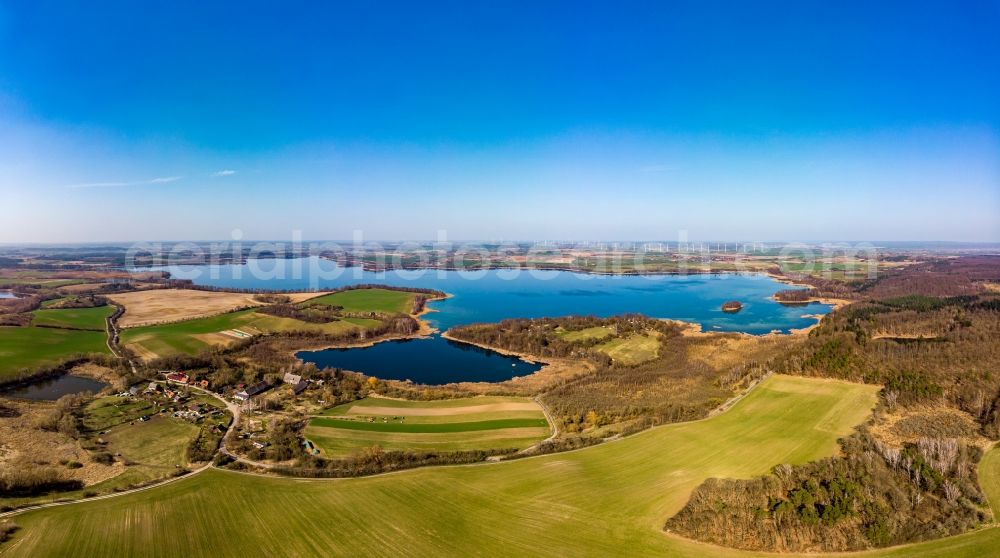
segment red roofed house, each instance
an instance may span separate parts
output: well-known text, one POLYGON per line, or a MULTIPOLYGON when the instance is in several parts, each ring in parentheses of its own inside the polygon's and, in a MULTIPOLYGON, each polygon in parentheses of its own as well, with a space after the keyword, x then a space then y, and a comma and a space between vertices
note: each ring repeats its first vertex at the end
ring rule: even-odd
POLYGON ((166 375, 167 381, 171 383, 186 384, 189 382, 189 377, 186 373, 180 372, 174 372, 166 375))

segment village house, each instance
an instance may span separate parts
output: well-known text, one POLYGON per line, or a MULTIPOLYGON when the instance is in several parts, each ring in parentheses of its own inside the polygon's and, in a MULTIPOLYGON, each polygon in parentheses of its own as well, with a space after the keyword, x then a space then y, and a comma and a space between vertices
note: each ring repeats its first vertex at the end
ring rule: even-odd
POLYGON ((185 385, 189 383, 189 377, 186 373, 180 372, 174 372, 166 375, 167 382, 185 385))
POLYGON ((306 390, 309 385, 309 382, 305 380, 301 380, 293 386, 293 392, 296 397, 306 390))
POLYGON ((265 381, 261 381, 238 392, 234 395, 234 398, 240 401, 248 401, 253 397, 262 393, 270 389, 272 386, 265 381))
POLYGON ((302 380, 302 377, 299 375, 293 374, 289 372, 284 375, 283 379, 284 383, 295 385, 299 384, 302 380))

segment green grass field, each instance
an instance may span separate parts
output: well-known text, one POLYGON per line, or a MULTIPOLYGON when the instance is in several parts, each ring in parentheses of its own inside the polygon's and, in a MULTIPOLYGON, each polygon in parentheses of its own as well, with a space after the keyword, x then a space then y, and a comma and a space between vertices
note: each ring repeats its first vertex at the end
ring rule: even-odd
POLYGON ((106 318, 115 312, 111 305, 91 308, 55 309, 47 309, 35 310, 32 326, 42 326, 101 331, 106 331, 106 318))
POLYGON ((585 341, 593 339, 599 340, 609 337, 614 333, 612 329, 604 326, 596 326, 580 330, 572 331, 559 331, 558 335, 565 340, 569 342, 585 341))
POLYGON ((309 300, 308 304, 316 303, 343 307, 344 311, 351 312, 365 312, 410 313, 416 293, 379 289, 354 289, 340 292, 309 300))
POLYGON ((648 333, 640 335, 633 335, 627 338, 616 338, 597 346, 596 349, 610 356, 614 361, 629 365, 638 364, 656 358, 660 347, 660 341, 658 335, 648 333))
POLYGON ((16 374, 25 369, 31 370, 48 365, 54 365, 76 354, 99 353, 109 353, 106 343, 107 339, 105 331, 87 331, 33 327, 0 327, 0 378, 16 374))
POLYGON ((122 454, 122 457, 138 466, 142 466, 161 476, 172 473, 176 465, 186 466, 188 462, 185 453, 188 442, 198 433, 198 427, 185 421, 157 415, 148 422, 122 425, 112 431, 107 437, 110 449, 122 454))
POLYGON ((82 421, 83 430, 93 432, 105 430, 137 419, 142 416, 159 412, 159 405, 150 400, 138 398, 124 398, 113 396, 96 398, 86 406, 82 421))
MULTIPOLYGON (((111 499, 29 512, 14 519, 23 528, 0 549, 2 556, 210 556, 214 557, 367 555, 376 556, 517 556, 540 555, 577 556, 763 556, 698 544, 663 533, 664 522, 683 507, 693 489, 708 477, 747 477, 762 474, 778 463, 803 463, 836 453, 838 439, 867 417, 875 403, 877 387, 833 381, 778 376, 770 378, 729 411, 707 420, 663 426, 620 440, 576 451, 495 464, 426 468, 361 479, 313 480, 270 478, 213 470, 155 489, 111 499)), ((917 549, 969 556, 986 556, 1000 544, 1000 530, 994 529, 888 553, 897 556, 912 556, 917 549)), ((1000 472, 993 453, 983 462, 990 475, 1000 472)))
POLYGON ((514 428, 532 428, 536 427, 547 428, 548 424, 544 418, 536 419, 530 418, 489 420, 469 422, 431 423, 406 423, 397 421, 387 422, 373 422, 357 421, 329 418, 316 418, 311 421, 311 425, 316 427, 344 429, 377 432, 420 433, 440 433, 467 432, 514 428))
POLYGON ((436 401, 410 401, 376 398, 370 398, 342 405, 326 411, 324 417, 314 418, 306 428, 305 435, 328 457, 347 456, 363 448, 377 445, 388 450, 424 450, 449 451, 512 448, 523 449, 549 436, 550 427, 540 408, 531 399, 512 397, 477 397, 436 401))
POLYGON ((121 334, 122 343, 136 350, 144 356, 162 356, 179 353, 194 354, 210 346, 229 342, 238 339, 221 333, 228 330, 239 330, 252 335, 257 335, 262 333, 295 330, 305 330, 318 331, 334 334, 358 327, 368 327, 379 323, 373 320, 350 318, 323 324, 309 323, 294 319, 277 317, 259 313, 255 309, 251 309, 210 317, 159 325, 125 329, 121 334))

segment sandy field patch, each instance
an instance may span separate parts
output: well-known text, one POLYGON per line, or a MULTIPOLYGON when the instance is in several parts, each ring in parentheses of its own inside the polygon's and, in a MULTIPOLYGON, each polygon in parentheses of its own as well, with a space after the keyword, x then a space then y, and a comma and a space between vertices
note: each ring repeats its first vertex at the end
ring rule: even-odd
POLYGON ((143 346, 139 343, 130 344, 128 348, 139 357, 141 361, 147 362, 154 359, 158 358, 160 356, 155 352, 150 350, 143 346))
POLYGON ((229 345, 233 340, 234 336, 226 335, 225 332, 219 332, 217 333, 191 334, 192 337, 201 341, 209 345, 229 345))
POLYGON ((325 296, 332 293, 328 292, 307 292, 303 293, 289 293, 285 294, 290 298, 291 303, 298 303, 306 301, 311 299, 320 297, 325 296))
POLYGON ((110 295, 108 298, 125 307, 126 311, 119 320, 120 327, 134 327, 180 321, 211 316, 244 308, 262 306, 260 302, 254 300, 252 294, 203 291, 182 289, 158 289, 110 295))
POLYGON ((499 403, 458 407, 440 407, 434 408, 424 407, 420 408, 406 407, 395 407, 354 406, 348 410, 347 415, 379 415, 430 416, 445 416, 478 413, 516 411, 540 411, 539 405, 532 402, 510 402, 506 403, 499 403))

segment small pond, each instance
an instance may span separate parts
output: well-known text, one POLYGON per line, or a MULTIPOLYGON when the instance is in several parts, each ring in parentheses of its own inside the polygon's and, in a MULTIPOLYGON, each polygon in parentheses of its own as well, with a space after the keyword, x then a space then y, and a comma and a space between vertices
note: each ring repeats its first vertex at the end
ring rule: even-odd
POLYGON ((34 400, 56 400, 65 395, 89 392, 97 393, 109 385, 90 378, 68 374, 60 376, 41 380, 3 392, 4 396, 14 398, 34 400))

